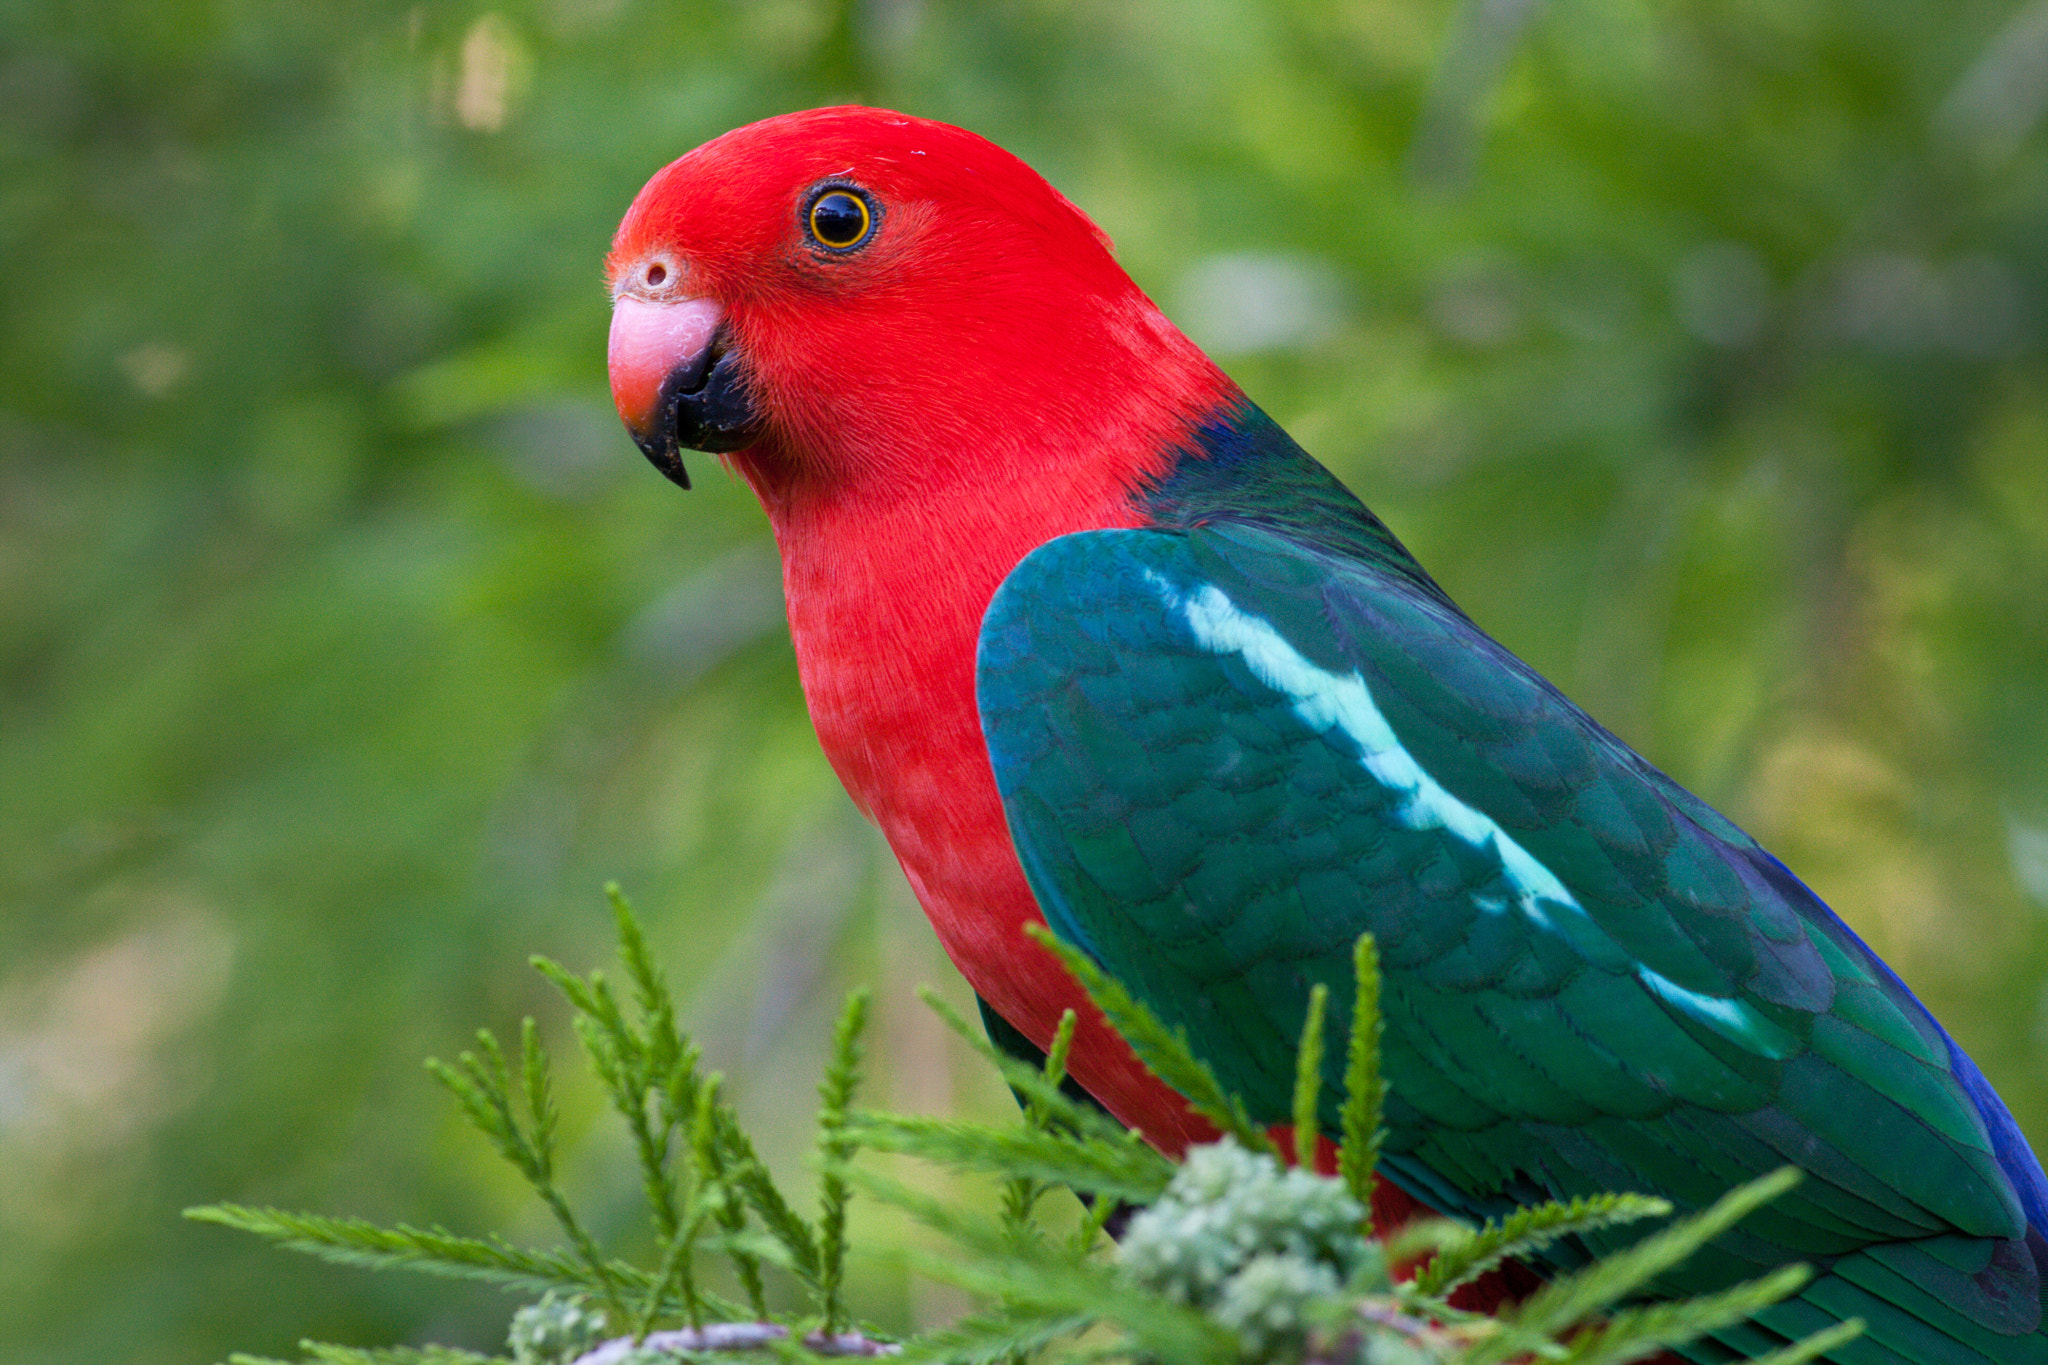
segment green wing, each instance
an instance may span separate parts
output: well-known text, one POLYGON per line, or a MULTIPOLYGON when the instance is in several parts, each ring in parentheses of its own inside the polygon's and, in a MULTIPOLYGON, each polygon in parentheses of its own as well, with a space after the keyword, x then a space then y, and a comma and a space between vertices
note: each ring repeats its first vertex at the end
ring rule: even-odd
POLYGON ((2009 1334, 2039 1327, 2041 1280, 2021 1241, 2043 1202, 2040 1172, 1990 1088, 1903 986, 1811 893, 1740 831, 1650 767, 1444 602, 1404 580, 1252 526, 1223 524, 1193 530, 1093 532, 1057 539, 1029 556, 997 593, 983 627, 977 679, 984 730, 1020 858, 1049 921, 1175 1025, 1263 1120, 1286 1121, 1293 1046, 1311 984, 1322 980, 1348 1012, 1349 945, 1364 930, 1376 935, 1383 963, 1390 1178, 1444 1211, 1482 1218, 1531 1201, 1618 1189, 1656 1192, 1696 1208, 1746 1177, 1792 1162, 1810 1177, 1667 1286, 1687 1292, 1792 1259, 1845 1260, 1779 1320, 1790 1331, 1823 1287, 1891 1276, 1941 1329, 1958 1314, 1991 1332, 1999 1352, 1840 1359, 2017 1359, 2009 1334))

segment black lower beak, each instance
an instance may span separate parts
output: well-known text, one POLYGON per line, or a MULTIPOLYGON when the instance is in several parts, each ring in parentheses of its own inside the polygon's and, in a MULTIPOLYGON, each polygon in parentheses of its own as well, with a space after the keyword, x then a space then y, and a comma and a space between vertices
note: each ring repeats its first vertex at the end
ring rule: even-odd
POLYGON ((695 363, 670 375, 661 388, 657 406, 657 419, 648 435, 635 437, 636 444, 651 463, 669 479, 687 490, 691 485, 680 451, 686 448, 713 453, 726 453, 744 448, 755 440, 761 427, 738 350, 731 347, 722 328, 695 363))

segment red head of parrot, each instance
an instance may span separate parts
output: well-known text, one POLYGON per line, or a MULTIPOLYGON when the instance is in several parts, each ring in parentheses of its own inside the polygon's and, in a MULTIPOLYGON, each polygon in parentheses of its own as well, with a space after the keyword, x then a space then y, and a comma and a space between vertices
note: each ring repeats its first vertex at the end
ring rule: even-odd
POLYGON ((1043 178, 1011 154, 960 128, 880 110, 844 107, 781 116, 724 134, 656 173, 624 216, 606 265, 614 306, 610 372, 620 413, 645 453, 674 475, 682 447, 751 454, 739 463, 756 482, 888 480, 897 493, 971 467, 1022 475, 1046 456, 1044 433, 1070 429, 1077 456, 1121 431, 1151 433, 1163 416, 1191 417, 1227 384, 1206 358, 1159 314, 1111 256, 1108 238, 1043 178))

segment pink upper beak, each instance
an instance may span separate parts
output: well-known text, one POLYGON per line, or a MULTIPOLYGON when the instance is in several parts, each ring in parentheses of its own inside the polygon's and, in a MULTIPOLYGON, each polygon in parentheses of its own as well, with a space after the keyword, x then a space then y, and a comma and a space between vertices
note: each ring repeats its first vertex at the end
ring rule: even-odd
POLYGON ((685 298, 660 302, 628 293, 615 299, 608 348, 608 364, 612 393, 618 412, 637 443, 644 448, 662 436, 653 429, 663 419, 664 389, 672 376, 685 376, 685 383, 701 379, 701 365, 724 313, 721 305, 710 298, 685 298))

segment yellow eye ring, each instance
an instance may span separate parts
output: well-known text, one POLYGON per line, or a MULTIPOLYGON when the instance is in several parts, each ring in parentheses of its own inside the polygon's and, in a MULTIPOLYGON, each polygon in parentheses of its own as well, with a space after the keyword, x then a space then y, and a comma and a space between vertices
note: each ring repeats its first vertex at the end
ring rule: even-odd
POLYGON ((875 218, 864 196, 844 189, 832 189, 821 195, 812 204, 807 215, 807 227, 814 240, 831 250, 844 251, 860 245, 871 234, 875 218))

